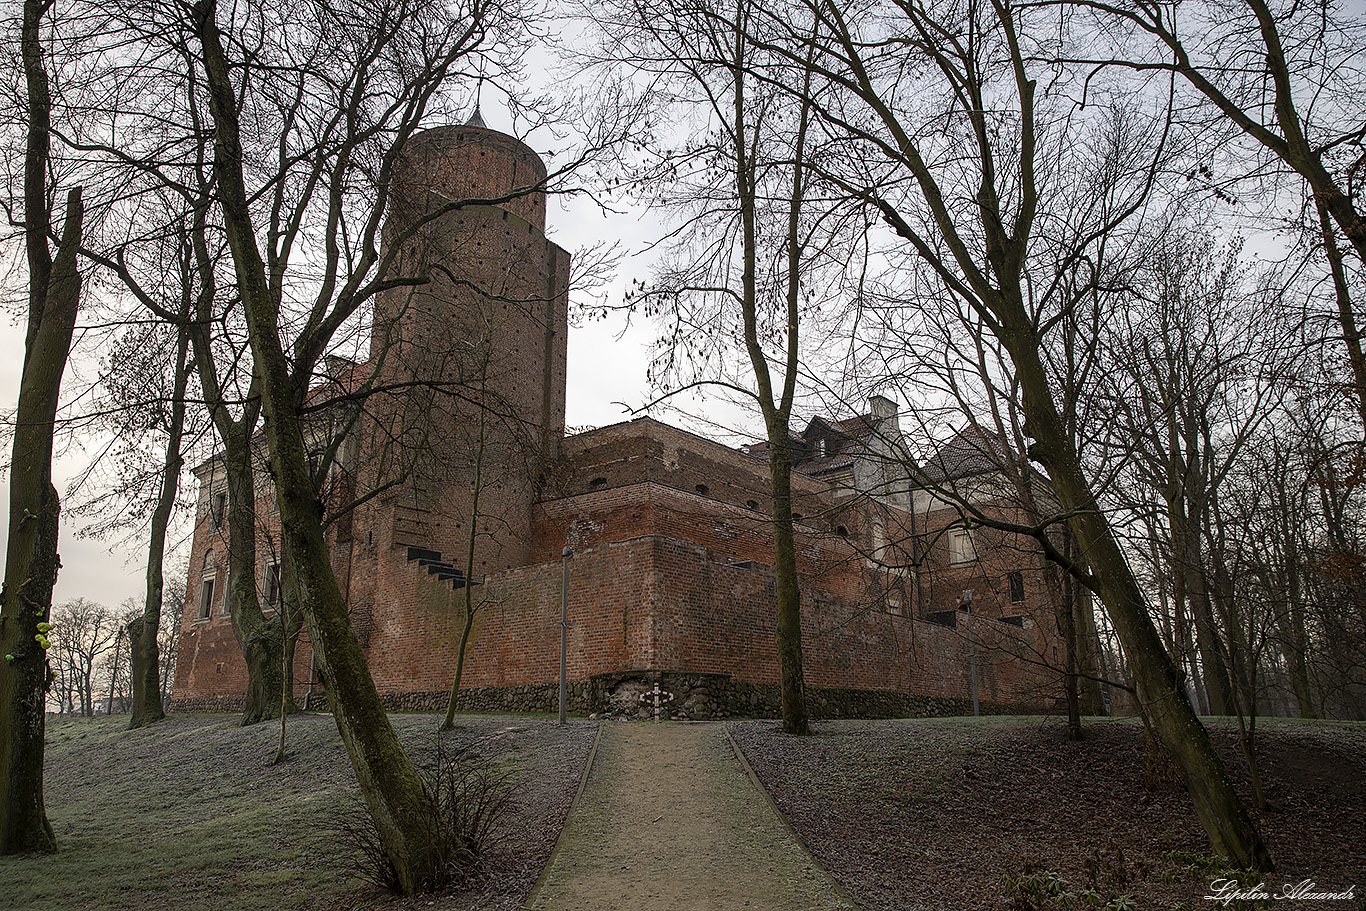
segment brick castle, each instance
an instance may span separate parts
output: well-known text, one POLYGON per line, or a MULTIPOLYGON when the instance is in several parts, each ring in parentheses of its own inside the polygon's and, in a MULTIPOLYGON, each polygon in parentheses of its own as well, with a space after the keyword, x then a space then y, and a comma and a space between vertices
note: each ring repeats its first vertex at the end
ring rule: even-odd
MULTIPOLYGON (((575 711, 633 712, 644 689, 658 682, 676 697, 668 708, 676 718, 778 713, 768 458, 762 444, 735 449, 648 418, 565 435, 565 389, 569 254, 545 237, 545 165, 524 143, 485 127, 477 113, 465 124, 428 130, 407 144, 385 242, 400 245, 400 273, 430 275, 427 284, 385 290, 374 308, 366 363, 330 359, 317 393, 343 392, 313 420, 319 447, 337 444, 325 500, 338 510, 328 527, 333 560, 377 685, 394 709, 439 710, 446 704, 466 602, 465 569, 472 562, 476 618, 459 703, 465 709, 551 710, 558 690, 562 579, 568 575, 570 706, 575 711), (346 510, 358 491, 371 495, 346 510)), ((816 417, 793 440, 805 679, 814 716, 969 713, 973 664, 981 700, 988 712, 1049 709, 1060 691, 1056 626, 1032 546, 966 524, 947 501, 908 479, 895 403, 874 395, 866 413, 835 422, 816 417), (971 617, 960 607, 964 590, 973 591, 971 617)), ((177 707, 230 710, 241 705, 247 677, 227 608, 225 479, 217 459, 196 468, 200 489, 174 691, 177 707)), ((1015 512, 975 436, 965 432, 943 447, 927 469, 935 481, 966 484, 978 509, 1015 512)), ((258 473, 258 592, 271 611, 288 604, 288 567, 282 565, 267 473, 258 473)), ((316 706, 324 696, 304 631, 294 652, 294 698, 316 706)))

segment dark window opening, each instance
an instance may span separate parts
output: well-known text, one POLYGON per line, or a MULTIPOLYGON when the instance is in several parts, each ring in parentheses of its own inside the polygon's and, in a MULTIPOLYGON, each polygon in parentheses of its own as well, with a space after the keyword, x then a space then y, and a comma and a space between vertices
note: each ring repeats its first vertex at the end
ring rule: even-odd
POLYGON ((1022 573, 1017 571, 1008 574, 1008 580, 1010 599, 1011 603, 1019 603, 1025 601, 1025 595, 1023 578, 1022 573))
POLYGON ((591 480, 589 486, 593 490, 598 490, 606 487, 608 481, 603 477, 598 477, 591 480))
POLYGON ((849 533, 846 527, 842 525, 838 525, 835 530, 837 534, 841 537, 847 538, 849 533))
POLYGON ((226 512, 227 496, 226 492, 220 491, 212 494, 210 511, 212 524, 215 529, 220 529, 224 527, 224 521, 226 512))
POLYGON ((267 604, 274 605, 279 603, 281 595, 281 582, 280 565, 276 563, 267 564, 265 582, 265 599, 267 604))
POLYGON ((704 496, 708 495, 709 489, 707 485, 703 484, 699 484, 695 486, 696 492, 704 496))
POLYGON ((215 580, 211 577, 202 581, 198 619, 209 619, 211 615, 213 602, 215 580))
POLYGON ((798 513, 794 513, 792 516, 792 520, 795 522, 803 521, 805 515, 798 513))
POLYGON ((752 510, 758 510, 760 504, 756 501, 751 499, 746 502, 746 507, 752 510))

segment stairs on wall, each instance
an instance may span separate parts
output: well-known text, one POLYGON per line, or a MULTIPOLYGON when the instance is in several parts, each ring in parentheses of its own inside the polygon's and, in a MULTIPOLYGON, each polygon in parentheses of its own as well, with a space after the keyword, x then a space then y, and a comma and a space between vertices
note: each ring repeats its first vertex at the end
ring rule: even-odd
POLYGON ((419 568, 425 567, 429 575, 434 575, 441 581, 451 581, 453 591, 480 585, 477 581, 467 580, 462 570, 451 563, 442 559, 442 555, 437 551, 414 546, 407 546, 407 562, 416 562, 419 568))

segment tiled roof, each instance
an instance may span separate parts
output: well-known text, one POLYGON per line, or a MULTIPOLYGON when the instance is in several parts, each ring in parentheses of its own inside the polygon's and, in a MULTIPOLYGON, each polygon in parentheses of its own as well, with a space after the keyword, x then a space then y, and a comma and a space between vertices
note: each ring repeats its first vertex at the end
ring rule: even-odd
POLYGON ((1005 448, 998 436, 975 424, 969 424, 939 448, 922 468, 930 483, 941 483, 1002 470, 1007 458, 1005 448))

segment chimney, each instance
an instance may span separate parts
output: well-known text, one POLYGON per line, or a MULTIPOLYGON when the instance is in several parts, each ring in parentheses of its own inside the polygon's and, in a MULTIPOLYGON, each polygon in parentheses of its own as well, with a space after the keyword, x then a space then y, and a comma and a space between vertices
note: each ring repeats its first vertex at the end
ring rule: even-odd
POLYGON ((873 394, 869 399, 870 416, 876 424, 890 420, 893 426, 897 426, 898 407, 895 402, 879 394, 873 394))

